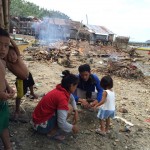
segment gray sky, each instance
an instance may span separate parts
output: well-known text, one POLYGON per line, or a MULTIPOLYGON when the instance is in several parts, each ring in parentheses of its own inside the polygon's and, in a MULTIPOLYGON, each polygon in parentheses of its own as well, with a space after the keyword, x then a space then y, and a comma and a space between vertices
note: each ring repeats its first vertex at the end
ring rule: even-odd
POLYGON ((72 20, 79 21, 83 20, 83 23, 87 24, 86 17, 86 13, 88 17, 88 23, 92 25, 99 25, 107 27, 109 29, 115 33, 115 34, 123 36, 130 36, 130 40, 137 41, 143 41, 150 40, 150 0, 90 0, 39 0, 25 0, 31 2, 32 2, 38 5, 38 6, 46 8, 50 10, 57 10, 64 13, 69 16, 72 20))

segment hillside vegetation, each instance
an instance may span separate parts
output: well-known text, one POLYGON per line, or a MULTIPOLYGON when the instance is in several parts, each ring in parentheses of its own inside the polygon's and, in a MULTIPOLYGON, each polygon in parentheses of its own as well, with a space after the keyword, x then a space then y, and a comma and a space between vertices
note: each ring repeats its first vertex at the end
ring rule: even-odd
POLYGON ((28 2, 24 0, 11 0, 10 11, 10 15, 13 16, 23 16, 25 17, 30 16, 34 16, 40 18, 45 17, 58 18, 65 19, 69 19, 69 17, 65 14, 61 12, 52 10, 48 10, 43 8, 41 8, 35 4, 30 2, 28 2))

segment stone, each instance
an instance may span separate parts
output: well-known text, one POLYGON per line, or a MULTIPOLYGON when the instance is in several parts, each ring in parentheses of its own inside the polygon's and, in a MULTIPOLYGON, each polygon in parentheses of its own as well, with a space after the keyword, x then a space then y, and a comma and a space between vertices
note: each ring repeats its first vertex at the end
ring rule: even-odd
POLYGON ((128 113, 128 110, 124 108, 119 108, 119 112, 124 113, 128 113))

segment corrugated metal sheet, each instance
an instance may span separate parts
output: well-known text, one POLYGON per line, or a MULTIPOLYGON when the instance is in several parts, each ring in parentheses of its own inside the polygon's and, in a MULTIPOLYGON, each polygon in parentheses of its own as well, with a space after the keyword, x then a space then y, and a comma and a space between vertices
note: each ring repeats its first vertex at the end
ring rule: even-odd
POLYGON ((97 34, 102 35, 115 34, 113 32, 106 28, 102 26, 92 25, 85 25, 89 28, 89 32, 97 34))
POLYGON ((69 22, 64 19, 54 18, 49 18, 49 22, 50 24, 61 25, 69 25, 69 22))
POLYGON ((109 34, 114 34, 114 33, 105 27, 103 26, 99 26, 109 34))

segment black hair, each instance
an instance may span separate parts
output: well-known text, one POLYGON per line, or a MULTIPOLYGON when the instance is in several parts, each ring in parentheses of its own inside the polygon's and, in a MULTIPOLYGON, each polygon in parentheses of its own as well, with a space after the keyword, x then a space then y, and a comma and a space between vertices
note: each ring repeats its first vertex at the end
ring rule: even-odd
POLYGON ((70 74, 62 78, 61 82, 61 86, 67 90, 68 92, 71 86, 71 84, 76 85, 78 84, 78 77, 73 74, 70 74))
POLYGON ((101 79, 100 83, 101 87, 105 90, 108 88, 110 88, 110 90, 113 86, 113 79, 109 76, 105 76, 101 79))
POLYGON ((0 36, 2 36, 9 37, 9 33, 8 32, 1 28, 0 29, 0 36))
POLYGON ((15 48, 11 45, 9 45, 9 49, 11 49, 15 50, 15 48))
POLYGON ((79 73, 86 72, 84 71, 90 72, 91 70, 90 66, 87 64, 82 64, 84 65, 80 65, 78 69, 79 73))
POLYGON ((62 74, 63 76, 62 75, 63 78, 69 75, 70 75, 70 71, 68 70, 64 70, 63 72, 62 70, 62 74))

